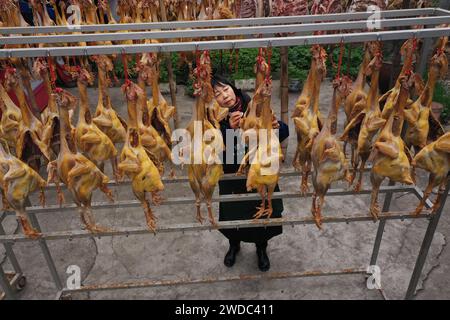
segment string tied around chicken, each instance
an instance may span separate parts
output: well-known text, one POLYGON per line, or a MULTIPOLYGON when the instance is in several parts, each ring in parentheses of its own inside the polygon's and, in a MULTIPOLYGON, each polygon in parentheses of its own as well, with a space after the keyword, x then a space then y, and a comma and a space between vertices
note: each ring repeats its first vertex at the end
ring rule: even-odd
POLYGON ((344 51, 344 44, 343 40, 341 40, 340 45, 340 53, 339 53, 337 69, 336 79, 340 79, 341 77, 341 70, 343 57, 344 51))
POLYGON ((126 55, 124 51, 121 55, 123 67, 124 72, 125 82, 123 86, 123 88, 126 88, 130 86, 131 85, 131 81, 129 79, 128 63, 126 55))
POLYGON ((271 80, 271 65, 272 47, 270 41, 267 48, 267 61, 268 69, 266 75, 266 82, 270 82, 271 80))

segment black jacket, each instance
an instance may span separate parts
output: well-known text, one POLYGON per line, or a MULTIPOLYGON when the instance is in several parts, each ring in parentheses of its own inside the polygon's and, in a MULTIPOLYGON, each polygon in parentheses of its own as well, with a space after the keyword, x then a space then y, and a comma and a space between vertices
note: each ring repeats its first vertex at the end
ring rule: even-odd
MULTIPOLYGON (((282 233, 282 226, 275 226, 273 227, 243 228, 238 229, 221 229, 220 231, 229 239, 233 241, 241 241, 258 243, 266 241, 273 237, 282 233)), ((260 206, 261 200, 255 201, 220 202, 219 206, 219 221, 244 220, 251 220, 256 212, 256 207, 260 206)), ((225 180, 219 182, 219 195, 246 193, 253 193, 257 191, 247 192, 246 185, 246 177, 239 180, 225 180)), ((235 173, 241 164, 237 162, 236 145, 236 139, 234 145, 235 149, 234 160, 233 164, 226 164, 226 150, 224 150, 223 158, 224 162, 223 168, 225 173, 235 173)), ((283 204, 281 199, 272 199, 273 211, 272 218, 280 217, 283 210, 283 204)), ((245 112, 250 101, 250 97, 239 89, 233 88, 236 95, 240 97, 242 101, 243 112, 245 112)), ((287 138, 289 134, 288 126, 279 120, 280 126, 279 135, 280 142, 287 138)), ((226 130, 231 129, 229 125, 229 119, 227 118, 220 123, 223 137, 226 146, 226 130)), ((277 185, 274 192, 281 191, 277 185)))

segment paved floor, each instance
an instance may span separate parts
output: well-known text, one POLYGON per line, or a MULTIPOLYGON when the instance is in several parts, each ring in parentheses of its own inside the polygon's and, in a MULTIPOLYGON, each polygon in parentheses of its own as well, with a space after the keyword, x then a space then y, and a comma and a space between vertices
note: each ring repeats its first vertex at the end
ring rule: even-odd
MULTIPOLYGON (((234 267, 229 269, 222 264, 223 257, 227 249, 227 240, 218 232, 204 231, 121 237, 88 238, 47 242, 64 283, 68 276, 65 272, 69 265, 80 266, 83 284, 111 283, 149 279, 172 279, 249 274, 259 274, 256 264, 255 247, 251 244, 244 244, 234 267)), ((74 299, 262 299, 268 298, 283 299, 382 299, 377 290, 367 290, 365 277, 358 275, 294 279, 226 282, 139 289, 93 292, 73 294, 74 299)), ((352 267, 367 267, 369 261, 378 224, 367 222, 357 222, 348 224, 327 224, 321 232, 314 226, 286 226, 282 235, 271 240, 268 249, 273 272, 318 270, 329 271, 352 267)), ((382 272, 381 282, 385 295, 391 299, 400 299, 404 296, 416 257, 427 226, 426 220, 389 221, 386 226, 378 262, 382 272)), ((450 233, 450 203, 447 203, 433 241, 415 299, 450 299, 450 250, 447 244, 447 239, 450 233)), ((15 243, 14 249, 28 279, 27 287, 18 295, 22 299, 54 299, 56 290, 38 244, 34 242, 15 243)), ((143 226, 145 221, 141 208, 100 210, 94 213, 101 224, 112 227, 133 226, 143 226)), ((369 195, 355 195, 338 197, 327 197, 323 215, 338 215, 342 213, 368 212, 369 195)), ((195 222, 194 206, 190 205, 163 205, 155 209, 159 224, 166 224, 195 222)), ((43 231, 80 229, 79 215, 74 211, 55 214, 45 213, 38 215, 43 231)), ((297 198, 284 200, 286 216, 309 216, 310 198, 297 198)), ((179 86, 177 99, 181 125, 185 126, 190 117, 194 101, 183 94, 183 87, 179 86)), ((405 210, 414 208, 418 201, 413 195, 399 193, 394 196, 391 206, 392 210, 405 210)), ((168 184, 163 195, 167 198, 178 196, 192 197, 192 193, 187 184, 168 184)), ((323 114, 327 114, 331 98, 331 84, 326 80, 321 89, 321 107, 323 114)), ((296 140, 293 124, 289 123, 291 130, 287 158, 282 169, 289 169, 295 149, 296 140)), ((115 108, 126 117, 126 105, 118 88, 112 88, 111 94, 115 108)), ((299 189, 299 177, 281 178, 280 189, 290 191, 299 189)), ((129 187, 121 186, 115 189, 118 199, 134 199, 129 187)), ((8 233, 19 232, 14 217, 8 217, 4 223, 8 233)), ((93 88, 88 91, 92 109, 96 106, 97 89, 93 88)), ((426 174, 419 172, 418 184, 423 189, 426 184, 426 174)), ((279 115, 279 95, 274 93, 273 104, 279 115)), ((298 95, 290 94, 290 114, 298 95)), ((48 193, 48 202, 53 205, 56 201, 54 193, 48 193)), ((93 202, 104 200, 103 195, 95 193, 93 202)), ((343 115, 340 111, 339 132, 342 132, 343 115)), ((370 189, 370 181, 366 175, 364 185, 370 189)), ((0 246, 0 261, 4 261, 4 251, 0 246)), ((278 93, 278 82, 274 81, 274 92, 278 93)), ((184 175, 182 168, 177 168, 177 175, 184 175)), ((5 260, 5 269, 10 269, 9 262, 5 260)), ((218 211, 216 203, 213 210, 218 211)))

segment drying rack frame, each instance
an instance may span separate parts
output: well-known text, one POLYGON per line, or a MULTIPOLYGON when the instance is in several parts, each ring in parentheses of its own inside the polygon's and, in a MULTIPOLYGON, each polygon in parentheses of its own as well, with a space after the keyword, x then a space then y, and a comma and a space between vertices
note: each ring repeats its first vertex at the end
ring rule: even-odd
MULTIPOLYGON (((450 24, 450 11, 438 8, 381 11, 380 19, 373 20, 385 27, 408 27, 419 24, 412 16, 421 16, 420 24, 429 29, 405 29, 386 31, 371 31, 351 33, 340 33, 328 35, 312 35, 303 33, 328 30, 355 30, 363 28, 361 19, 368 19, 372 13, 348 13, 317 16, 307 16, 220 20, 172 23, 153 23, 81 26, 77 32, 82 32, 161 29, 158 31, 119 33, 121 41, 146 38, 166 38, 172 41, 176 38, 202 36, 209 30, 209 36, 239 35, 247 37, 256 25, 262 26, 260 30, 267 37, 236 40, 214 40, 179 42, 163 42, 155 44, 109 45, 74 47, 59 47, 0 49, 0 58, 62 56, 84 56, 100 54, 129 54, 147 52, 162 52, 292 46, 299 45, 349 43, 372 41, 402 40, 414 37, 427 39, 450 35, 450 27, 430 28, 442 23, 450 24), (291 23, 286 29, 295 33, 284 37, 276 37, 272 34, 280 31, 280 24, 291 23), (193 30, 174 33, 173 28, 192 28, 193 30), (211 28, 225 26, 243 26, 240 28, 211 28), (395 23, 388 18, 398 18, 395 23), (432 17, 421 17, 428 14, 432 17), (353 19, 360 21, 348 22, 353 19)), ((245 274, 237 276, 219 276, 191 279, 133 281, 109 284, 83 285, 77 289, 64 288, 46 241, 87 237, 126 236, 151 233, 147 228, 122 228, 94 235, 84 230, 76 230, 57 232, 46 232, 38 239, 30 239, 20 234, 6 234, 1 224, 6 216, 15 213, 3 211, 0 215, 0 242, 4 245, 7 257, 14 268, 14 272, 5 272, 0 265, 0 283, 6 299, 17 299, 17 291, 25 286, 26 279, 13 251, 13 243, 33 240, 39 243, 57 291, 56 299, 66 298, 76 292, 140 288, 232 281, 296 278, 337 275, 359 274, 367 276, 367 266, 361 266, 328 271, 317 270, 300 272, 270 272, 266 274, 245 274)), ((429 209, 433 204, 427 199, 426 208, 421 215, 415 216, 411 211, 389 212, 393 193, 408 192, 413 194, 420 200, 424 195, 417 186, 396 186, 390 181, 388 186, 383 186, 380 191, 385 196, 369 265, 376 265, 385 226, 387 220, 425 219, 429 221, 414 267, 405 297, 412 300, 447 198, 445 196, 433 215, 429 209)), ((158 226, 156 234, 162 232, 179 232, 207 230, 211 231, 220 228, 240 228, 283 225, 305 225, 314 224, 314 218, 288 218, 286 213, 284 218, 276 218, 260 220, 243 220, 219 222, 217 227, 195 223, 158 226)), ((73 32, 74 30, 64 26, 53 27, 0 28, 0 34, 14 36, 8 37, 0 37, 0 45, 9 45, 29 43, 36 43, 35 37, 14 37, 15 34, 28 34, 73 32)), ((105 33, 94 34, 38 36, 44 43, 51 43, 85 41, 104 41, 110 39, 111 34, 105 33)), ((77 209, 74 205, 60 207, 55 205, 43 208, 36 205, 27 209, 30 221, 37 230, 41 231, 36 214, 44 212, 63 212, 77 209)), ((323 224, 374 221, 367 213, 355 213, 335 217, 323 216, 323 224)), ((138 201, 128 200, 114 203, 93 203, 93 209, 135 207, 141 206, 138 201)), ((212 201, 243 201, 260 199, 258 194, 243 194, 230 196, 222 195, 212 201)), ((330 189, 326 196, 335 196, 369 194, 371 190, 364 190, 358 193, 342 189, 330 189)), ((193 198, 172 198, 165 201, 162 205, 195 203, 193 198)), ((296 198, 301 196, 296 192, 275 192, 273 198, 296 198)), ((174 183, 186 182, 187 177, 164 181, 174 183)), ((298 175, 293 171, 280 173, 280 177, 298 175)), ((450 178, 443 193, 448 195, 450 188, 450 178)), ((239 179, 240 177, 225 175, 223 179, 239 179)), ((49 186, 46 191, 55 191, 54 186, 49 186)), ((423 54, 431 48, 423 48, 423 54)), ((385 298, 384 292, 380 289, 380 293, 385 298)), ((109 185, 117 185, 114 181, 109 185)))

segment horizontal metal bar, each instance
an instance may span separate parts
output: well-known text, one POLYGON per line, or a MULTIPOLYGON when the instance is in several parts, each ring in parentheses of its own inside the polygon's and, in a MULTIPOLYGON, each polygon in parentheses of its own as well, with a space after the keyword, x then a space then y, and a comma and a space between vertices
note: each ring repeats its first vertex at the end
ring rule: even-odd
POLYGON ((327 276, 346 275, 363 274, 367 273, 366 268, 359 267, 357 268, 350 268, 333 271, 321 271, 321 270, 297 272, 277 272, 245 274, 230 276, 211 276, 197 279, 187 278, 181 278, 162 280, 145 280, 128 282, 93 285, 84 285, 77 289, 72 289, 64 288, 62 294, 69 293, 92 291, 99 291, 125 289, 147 288, 152 287, 170 286, 211 283, 235 281, 261 280, 276 279, 301 278, 327 276))
MULTIPOLYGON (((191 223, 168 225, 158 225, 155 234, 173 232, 208 231, 220 229, 233 229, 290 225, 308 225, 315 224, 314 218, 309 217, 287 217, 290 215, 285 213, 283 218, 279 218, 248 220, 220 221, 214 226, 209 224, 191 223)), ((86 230, 76 230, 52 232, 45 232, 39 239, 49 240, 72 239, 76 238, 122 236, 150 234, 153 232, 146 228, 138 228, 122 227, 122 228, 94 234, 86 230)), ((371 221, 373 222, 373 218, 367 213, 358 213, 354 214, 346 214, 339 216, 323 216, 322 221, 323 224, 332 223, 343 223, 371 221)), ((420 215, 416 215, 408 211, 388 212, 384 212, 379 215, 379 219, 392 220, 418 219, 430 217, 430 210, 424 210, 420 215)), ((28 238, 22 234, 12 234, 8 235, 0 236, 0 243, 7 242, 20 242, 37 241, 34 239, 28 238)))
MULTIPOLYGON (((217 27, 242 26, 278 24, 282 24, 313 23, 329 21, 337 21, 360 20, 367 19, 373 15, 373 12, 359 12, 357 13, 345 13, 318 15, 291 16, 238 19, 204 20, 196 21, 180 21, 139 23, 113 24, 79 25, 57 26, 21 27, 6 27, 0 28, 0 34, 25 34, 48 33, 81 32, 129 31, 164 29, 202 28, 217 27)), ((436 15, 436 9, 432 8, 424 8, 420 9, 380 11, 380 18, 396 18, 416 16, 432 15, 436 15)))
POLYGON ((279 47, 299 45, 330 44, 343 42, 348 43, 375 41, 383 41, 409 39, 413 37, 422 38, 448 36, 450 35, 450 28, 436 28, 432 29, 399 30, 376 32, 365 32, 348 34, 344 34, 296 36, 290 36, 282 38, 244 39, 234 40, 223 40, 188 42, 159 43, 124 45, 106 45, 74 47, 21 48, 19 49, 4 49, 0 50, 0 58, 23 57, 64 56, 74 56, 110 54, 131 54, 147 52, 172 52, 185 51, 208 50, 249 48, 268 47, 279 47))
MULTIPOLYGON (((124 201, 106 202, 98 202, 92 203, 92 209, 96 210, 101 209, 133 208, 142 206, 138 200, 122 200, 124 201)), ((78 207, 72 203, 61 207, 58 205, 51 205, 43 207, 39 206, 34 206, 27 208, 27 212, 36 214, 69 211, 77 210, 78 207)), ((220 195, 219 197, 213 197, 211 202, 231 202, 242 201, 261 200, 259 193, 247 193, 245 194, 220 195)), ((195 198, 191 197, 174 197, 172 198, 164 199, 161 205, 176 205, 195 204, 195 198)), ((414 187, 388 186, 380 187, 380 193, 395 192, 408 192, 415 193, 414 187)), ((301 198, 302 197, 298 191, 290 192, 274 192, 272 198, 272 199, 276 199, 301 198)), ((354 190, 340 189, 330 189, 327 193, 327 197, 334 196, 342 196, 355 195, 354 190)), ((370 194, 372 190, 368 189, 366 190, 362 190, 357 194, 370 194)), ((311 191, 304 196, 307 197, 313 196, 312 195, 311 191)), ((14 214, 14 212, 6 212, 9 214, 14 214)))
POLYGON ((436 13, 435 11, 434 15, 439 15, 437 14, 444 15, 448 15, 450 14, 450 10, 448 10, 441 8, 436 8, 436 13))
MULTIPOLYGON (((0 37, 0 45, 25 44, 64 43, 92 42, 97 41, 116 41, 133 40, 156 39, 165 39, 194 38, 224 36, 233 36, 263 34, 289 33, 338 30, 354 30, 367 29, 372 25, 380 25, 379 29, 408 26, 417 24, 417 18, 403 18, 405 19, 383 20, 370 20, 370 26, 368 20, 352 21, 330 22, 306 24, 286 25, 256 26, 232 28, 218 28, 187 30, 155 31, 112 33, 77 34, 35 36, 22 36, 0 37)), ((437 25, 450 23, 450 16, 440 16, 436 17, 431 17, 421 18, 420 23, 423 25, 437 25)))

